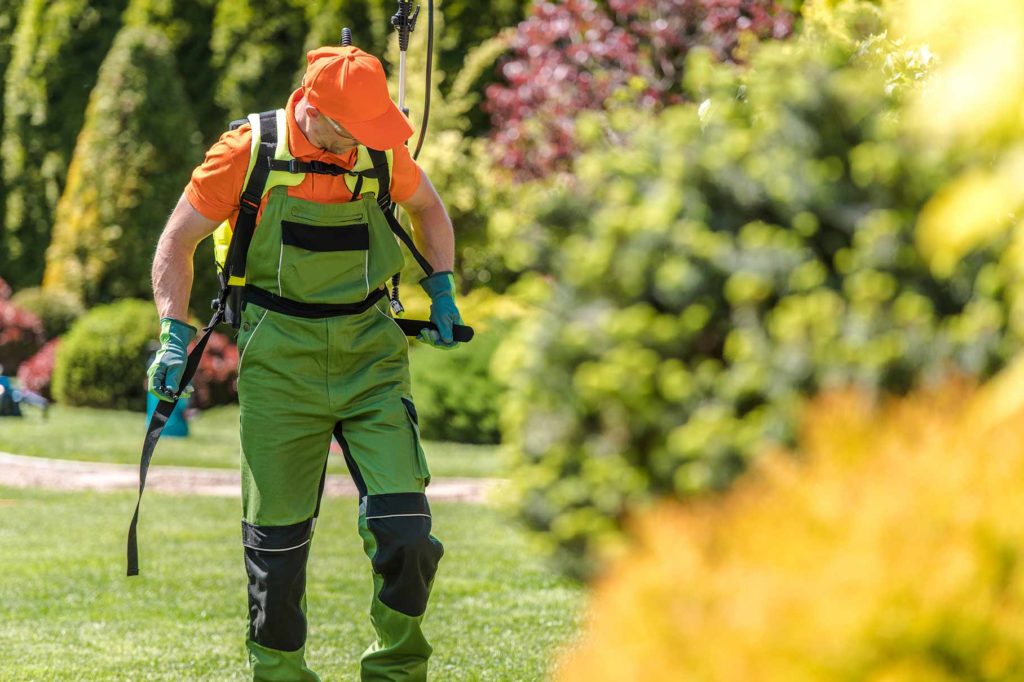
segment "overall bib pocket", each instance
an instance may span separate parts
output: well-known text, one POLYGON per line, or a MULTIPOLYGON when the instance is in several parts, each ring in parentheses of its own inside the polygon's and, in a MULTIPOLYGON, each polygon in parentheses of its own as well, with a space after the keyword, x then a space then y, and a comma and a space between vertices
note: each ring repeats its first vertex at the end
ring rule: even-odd
POLYGON ((280 286, 282 296, 301 301, 339 303, 353 303, 363 300, 370 292, 368 277, 370 239, 368 223, 364 220, 347 222, 338 221, 332 224, 319 224, 306 220, 281 220, 280 286))

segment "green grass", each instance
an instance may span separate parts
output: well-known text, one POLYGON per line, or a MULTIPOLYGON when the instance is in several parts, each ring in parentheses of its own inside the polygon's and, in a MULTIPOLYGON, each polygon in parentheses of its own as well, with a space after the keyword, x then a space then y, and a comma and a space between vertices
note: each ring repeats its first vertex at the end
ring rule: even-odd
MULTIPOLYGON (((44 421, 39 410, 26 407, 24 419, 6 418, 0 420, 0 450, 16 454, 88 461, 138 464, 145 427, 145 415, 133 412, 69 407, 54 405, 44 421)), ((186 439, 163 437, 154 456, 154 464, 209 467, 238 468, 239 453, 237 404, 204 411, 190 423, 190 436, 186 439)), ((489 446, 427 441, 424 445, 432 475, 439 478, 460 476, 481 477, 501 475, 497 446, 489 446)), ((346 469, 342 458, 337 456, 330 459, 329 471, 342 474, 346 469)))
MULTIPOLYGON (((124 540, 135 497, 127 494, 37 492, 0 489, 0 680, 247 680, 244 643, 246 628, 246 580, 243 567, 237 500, 149 495, 144 503, 140 532, 141 577, 124 578, 124 540)), ((424 627, 434 649, 431 680, 541 681, 559 647, 571 640, 579 623, 580 589, 550 571, 531 554, 521 532, 491 508, 471 504, 438 503, 434 506, 434 531, 446 546, 424 627)), ((356 500, 331 498, 325 501, 309 566, 309 619, 308 661, 327 680, 356 680, 359 656, 372 637, 368 616, 371 575, 356 532, 356 500)))

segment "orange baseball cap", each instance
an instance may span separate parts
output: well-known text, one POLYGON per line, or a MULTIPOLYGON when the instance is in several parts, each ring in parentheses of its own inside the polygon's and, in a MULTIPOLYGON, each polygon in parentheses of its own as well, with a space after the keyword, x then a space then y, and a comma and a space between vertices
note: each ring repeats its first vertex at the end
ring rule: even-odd
POLYGON ((390 97, 383 67, 378 59, 354 46, 325 46, 307 52, 308 65, 302 80, 302 89, 310 104, 345 127, 360 143, 372 149, 387 150, 403 144, 413 133, 412 126, 390 97))

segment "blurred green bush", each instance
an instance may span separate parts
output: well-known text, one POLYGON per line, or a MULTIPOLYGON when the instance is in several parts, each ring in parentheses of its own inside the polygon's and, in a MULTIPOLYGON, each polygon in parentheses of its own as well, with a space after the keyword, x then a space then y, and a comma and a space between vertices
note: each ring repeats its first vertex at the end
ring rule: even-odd
POLYGON ((70 329, 71 325, 85 312, 83 305, 75 296, 67 292, 59 291, 43 292, 39 287, 31 287, 20 290, 12 296, 11 301, 19 307, 32 313, 42 321, 44 336, 48 340, 61 336, 70 329))
POLYGON ((798 457, 783 453, 765 458, 726 498, 695 506, 668 502, 637 514, 628 548, 604 575, 587 610, 589 623, 577 646, 568 647, 553 679, 562 682, 677 682, 681 670, 689 682, 955 682, 1017 682, 1024 667, 1024 646, 1019 625, 1024 614, 1024 518, 1017 512, 1024 475, 1021 403, 992 419, 987 386, 976 393, 968 382, 956 383, 879 406, 855 392, 818 397, 803 418, 802 444, 798 457))
POLYGON ((130 298, 111 304, 94 307, 76 322, 57 348, 51 387, 55 400, 67 405, 143 410, 145 406, 147 361, 158 346, 159 324, 154 304, 130 298))
POLYGON ((994 373, 1018 350, 1021 337, 1016 269, 1001 259, 1004 244, 996 241, 960 260, 946 278, 933 274, 913 243, 917 212, 955 166, 955 156, 937 158, 911 146, 901 129, 900 106, 907 80, 892 69, 919 67, 912 51, 883 38, 884 22, 874 5, 845 2, 827 24, 809 26, 800 40, 764 43, 752 51, 748 68, 718 63, 699 51, 687 61, 686 86, 694 103, 671 107, 655 120, 627 106, 599 124, 583 119, 579 125, 591 149, 575 165, 575 178, 566 190, 530 202, 536 213, 515 223, 524 244, 534 244, 535 266, 555 278, 546 312, 531 324, 518 348, 501 355, 518 361, 502 370, 513 386, 503 417, 503 434, 518 453, 519 510, 530 526, 543 531, 563 566, 579 575, 588 574, 603 543, 616 537, 626 512, 655 495, 682 497, 725 488, 766 443, 792 443, 795 410, 803 397, 833 386, 855 385, 874 392, 902 392, 956 368, 982 378, 994 373))
POLYGON ((510 323, 498 322, 490 325, 488 329, 477 334, 471 342, 449 351, 440 351, 413 343, 410 358, 413 393, 419 416, 421 434, 424 438, 469 443, 495 443, 499 441, 498 416, 501 388, 491 375, 490 367, 493 356, 510 323))
POLYGON ((120 31, 101 68, 99 80, 91 95, 85 121, 69 170, 67 185, 59 203, 44 278, 44 290, 71 291, 88 305, 124 297, 148 297, 151 293, 150 274, 153 251, 170 209, 174 206, 194 165, 201 159, 201 142, 175 62, 171 44, 160 31, 128 26, 120 31))
POLYGON ((49 243, 56 204, 65 184, 69 159, 83 121, 86 105, 99 68, 117 31, 125 0, 97 3, 80 0, 25 0, 21 7, 11 42, 11 58, 5 74, 2 156, 6 206, 0 242, 0 271, 15 288, 38 284, 43 270, 42 254, 49 243))

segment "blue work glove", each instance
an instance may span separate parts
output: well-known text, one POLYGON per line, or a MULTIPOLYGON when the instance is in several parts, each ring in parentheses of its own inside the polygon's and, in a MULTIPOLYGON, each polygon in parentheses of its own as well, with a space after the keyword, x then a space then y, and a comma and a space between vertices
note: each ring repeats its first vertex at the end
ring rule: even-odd
POLYGON ((453 339, 452 325, 457 324, 462 324, 462 318, 455 304, 455 290, 453 273, 449 271, 435 273, 421 280, 420 284, 431 299, 430 320, 438 329, 423 329, 416 339, 435 348, 450 349, 454 348, 459 344, 453 339))
MULTIPOLYGON (((159 399, 171 402, 179 389, 179 385, 184 371, 188 354, 188 345, 197 333, 197 329, 174 318, 161 318, 160 348, 148 370, 148 391, 159 399)), ((180 397, 187 397, 191 392, 190 387, 180 397)))

